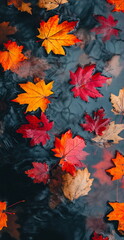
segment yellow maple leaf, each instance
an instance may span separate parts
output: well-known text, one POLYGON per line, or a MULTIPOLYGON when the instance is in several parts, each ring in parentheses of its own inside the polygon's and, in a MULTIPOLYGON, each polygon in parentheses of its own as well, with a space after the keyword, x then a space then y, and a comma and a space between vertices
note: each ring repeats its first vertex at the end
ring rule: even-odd
POLYGON ((68 34, 69 32, 73 30, 77 23, 77 21, 70 22, 66 21, 62 22, 63 23, 58 24, 59 20, 59 16, 57 15, 54 16, 49 18, 49 19, 47 22, 41 21, 40 26, 40 28, 38 28, 39 34, 37 37, 43 40, 42 45, 43 46, 44 46, 48 54, 52 51, 56 54, 66 55, 65 54, 65 52, 62 46, 69 46, 73 45, 77 42, 81 42, 80 41, 76 36, 72 34, 68 34))
POLYGON ((68 2, 68 0, 39 0, 38 5, 40 8, 46 8, 47 10, 51 10, 56 8, 60 5, 68 2))
POLYGON ((119 91, 119 95, 117 96, 113 94, 111 94, 111 97, 110 97, 112 105, 113 105, 113 108, 112 113, 113 111, 115 115, 121 114, 124 115, 124 88, 119 91))
POLYGON ((31 82, 28 82, 23 84, 19 84, 19 85, 26 93, 19 94, 16 99, 11 100, 14 102, 18 102, 20 104, 28 104, 28 106, 26 110, 26 112, 30 111, 34 111, 38 109, 39 107, 44 113, 47 107, 50 102, 49 98, 47 97, 54 93, 51 90, 53 86, 53 81, 47 84, 46 85, 44 80, 41 80, 35 84, 31 82))

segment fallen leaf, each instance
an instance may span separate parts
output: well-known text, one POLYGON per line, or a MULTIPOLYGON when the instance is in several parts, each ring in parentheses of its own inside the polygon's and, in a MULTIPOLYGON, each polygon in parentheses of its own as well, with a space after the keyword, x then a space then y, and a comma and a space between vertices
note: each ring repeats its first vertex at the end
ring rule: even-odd
POLYGON ((8 40, 8 36, 11 35, 15 34, 16 30, 17 31, 16 27, 10 26, 10 24, 9 26, 10 22, 4 22, 0 23, 0 44, 1 44, 7 41, 8 40))
POLYGON ((88 195, 88 193, 91 189, 92 183, 94 179, 90 179, 90 173, 89 173, 87 168, 86 168, 82 170, 80 170, 80 169, 76 171, 75 176, 73 176, 68 173, 64 174, 63 176, 63 180, 62 189, 65 197, 70 200, 73 201, 75 199, 80 198, 78 197, 88 195))
POLYGON ((97 87, 102 87, 103 85, 109 78, 106 77, 101 75, 101 73, 94 73, 95 67, 95 65, 93 64, 91 65, 83 67, 85 68, 79 67, 78 67, 75 73, 71 72, 70 73, 70 77, 71 79, 70 84, 74 85, 76 86, 71 89, 72 93, 73 91, 74 97, 79 97, 83 100, 87 102, 88 102, 88 96, 93 98, 102 97, 103 97, 98 91, 96 88, 97 87))
POLYGON ((21 228, 20 224, 17 223, 17 222, 18 219, 16 215, 8 215, 8 225, 7 229, 6 229, 8 233, 9 233, 11 237, 17 240, 20 240, 20 233, 19 229, 21 228))
POLYGON ((111 60, 107 61, 107 62, 104 69, 105 73, 108 73, 115 77, 119 76, 119 75, 121 72, 123 68, 122 64, 120 62, 120 56, 118 55, 116 55, 112 57, 111 60))
POLYGON ((16 99, 10 101, 17 102, 20 104, 28 104, 28 106, 26 110, 26 112, 30 111, 34 111, 38 109, 39 108, 44 112, 47 108, 50 101, 48 98, 53 92, 51 90, 53 86, 53 81, 47 84, 46 85, 44 80, 42 80, 35 84, 31 82, 28 82, 23 84, 19 84, 19 85, 26 93, 19 94, 16 99))
POLYGON ((112 181, 120 179, 124 176, 124 156, 118 152, 117 151, 116 158, 112 159, 113 163, 114 163, 115 167, 112 168, 105 171, 107 172, 111 175, 113 176, 112 181))
POLYGON ((53 154, 57 157, 61 158, 59 163, 62 167, 62 170, 68 172, 73 175, 74 175, 76 171, 76 167, 81 167, 85 165, 80 161, 85 159, 88 154, 87 152, 81 150, 86 146, 84 139, 79 136, 72 138, 72 134, 71 129, 64 134, 62 134, 61 139, 60 139, 56 137, 55 140, 55 148, 51 150, 56 154, 53 154))
POLYGON ((109 15, 108 18, 107 18, 103 16, 95 16, 96 20, 99 22, 100 26, 96 27, 91 30, 91 32, 95 32, 98 36, 98 34, 102 34, 102 40, 105 41, 110 40, 112 35, 117 36, 118 36, 119 32, 119 30, 115 28, 113 28, 117 25, 118 21, 114 19, 115 18, 111 15, 109 15))
POLYGON ((84 30, 86 29, 81 29, 81 28, 77 30, 74 34, 80 41, 81 42, 77 42, 76 45, 80 47, 82 50, 84 48, 87 43, 88 45, 88 43, 90 40, 90 36, 88 32, 89 31, 84 30))
POLYGON ((48 10, 52 10, 60 6, 60 5, 68 2, 68 0, 39 0, 38 5, 40 8, 46 8, 48 10))
POLYGON ((124 203, 113 202, 109 202, 109 205, 114 209, 105 217, 107 217, 109 221, 118 221, 118 228, 117 226, 118 231, 122 234, 124 234, 124 203))
POLYGON ((12 5, 13 4, 16 8, 22 12, 26 12, 30 14, 32 14, 32 10, 30 6, 31 6, 31 3, 26 3, 28 2, 25 3, 24 1, 20 0, 8 0, 8 5, 12 5))
POLYGON ((50 208, 55 209, 53 208, 57 207, 57 205, 63 201, 62 183, 62 177, 64 173, 60 167, 58 166, 57 168, 52 170, 51 173, 51 178, 48 186, 49 186, 50 191, 51 193, 49 203, 50 208))
POLYGON ((77 37, 72 34, 68 34, 69 32, 73 30, 77 23, 77 21, 70 22, 66 21, 62 22, 63 23, 58 24, 59 20, 59 16, 57 15, 54 16, 49 18, 49 19, 47 22, 41 21, 40 26, 40 28, 38 28, 39 34, 37 37, 43 40, 42 45, 43 46, 44 46, 48 54, 52 51, 56 54, 66 55, 65 54, 65 52, 62 46, 70 46, 75 44, 75 43, 80 41, 77 37))
POLYGON ((98 109, 93 115, 94 115, 93 119, 89 114, 85 114, 84 118, 86 122, 85 124, 80 124, 84 129, 85 131, 94 132, 95 132, 96 135, 101 135, 99 136, 103 135, 103 132, 106 128, 110 121, 110 119, 106 118, 105 120, 104 118, 105 114, 104 112, 105 110, 101 108, 102 109, 98 109))
POLYGON ((47 183, 50 177, 49 174, 49 166, 45 163, 36 162, 32 162, 33 168, 29 170, 25 171, 25 174, 29 175, 27 176, 31 178, 32 178, 34 183, 39 183, 43 182, 45 184, 47 183))
POLYGON ((111 160, 113 156, 113 154, 109 151, 107 149, 103 149, 103 154, 101 154, 101 158, 102 160, 96 164, 91 167, 95 169, 95 172, 93 174, 94 177, 98 179, 101 185, 106 184, 111 185, 112 183, 110 178, 106 173, 106 169, 110 168, 112 166, 111 161, 111 160))
MULTIPOLYGON (((94 229, 99 232, 107 232, 107 226, 104 220, 103 221, 103 216, 102 215, 98 217, 87 216, 86 221, 86 229, 94 231, 94 229)), ((93 197, 91 196, 90 196, 91 198, 93 197)))
POLYGON ((20 76, 22 78, 32 77, 33 78, 41 78, 45 77, 45 75, 44 71, 49 69, 50 67, 50 66, 47 61, 46 59, 35 57, 33 55, 32 57, 30 52, 26 52, 25 55, 26 55, 28 59, 25 60, 18 65, 17 68, 14 69, 14 72, 20 76))
POLYGON ((8 218, 7 220, 7 215, 5 211, 6 211, 7 206, 6 202, 0 202, 0 230, 1 230, 5 227, 7 227, 7 222, 8 218))
POLYGON ((41 114, 40 118, 35 117, 37 116, 31 115, 27 115, 26 118, 29 123, 27 124, 22 125, 18 130, 16 130, 17 133, 21 133, 22 134, 24 138, 31 138, 30 145, 32 146, 42 143, 40 144, 45 145, 50 138, 48 131, 52 129, 53 125, 53 122, 49 122, 49 121, 44 113, 41 113, 41 114))
POLYGON ((110 122, 110 123, 107 127, 105 131, 104 131, 102 136, 97 136, 94 138, 92 138, 92 140, 98 143, 99 143, 100 146, 108 147, 112 144, 116 144, 120 142, 119 141, 123 140, 124 138, 123 138, 118 135, 123 129, 124 131, 124 124, 115 124, 114 120, 113 122, 110 122))
POLYGON ((109 238, 107 237, 103 237, 103 235, 99 234, 95 232, 94 232, 92 237, 91 240, 109 240, 109 238))
POLYGON ((0 63, 4 69, 4 71, 8 70, 12 70, 13 71, 16 66, 17 68, 17 66, 20 62, 25 60, 26 59, 28 58, 22 53, 23 47, 24 46, 18 46, 16 42, 9 41, 6 43, 4 43, 4 47, 8 50, 4 51, 0 51, 0 63))
POLYGON ((91 61, 88 55, 84 53, 80 55, 79 60, 79 64, 83 67, 86 65, 90 64, 91 61))
POLYGON ((122 0, 107 0, 107 2, 114 5, 114 9, 111 11, 115 12, 114 11, 120 12, 120 11, 124 12, 124 1, 122 0))
POLYGON ((113 106, 112 113, 113 111, 115 115, 120 115, 118 114, 124 115, 124 88, 119 91, 119 95, 117 96, 113 94, 111 94, 111 97, 110 95, 111 102, 113 106))

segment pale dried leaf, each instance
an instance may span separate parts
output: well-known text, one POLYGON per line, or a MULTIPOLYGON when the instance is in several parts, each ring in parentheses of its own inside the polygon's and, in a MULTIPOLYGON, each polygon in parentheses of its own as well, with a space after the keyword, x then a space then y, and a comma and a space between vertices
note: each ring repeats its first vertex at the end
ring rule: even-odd
POLYGON ((88 32, 89 31, 87 31, 84 29, 80 29, 76 31, 74 35, 80 40, 82 41, 76 43, 76 45, 80 47, 82 50, 84 48, 87 43, 88 45, 88 43, 91 39, 90 40, 90 36, 88 32))
POLYGON ((106 66, 105 65, 104 71, 112 75, 113 76, 118 77, 121 72, 123 68, 120 62, 120 56, 118 55, 116 55, 112 57, 110 61, 107 61, 106 66))
POLYGON ((111 102, 113 106, 112 113, 113 111, 115 115, 120 115, 118 114, 124 115, 124 88, 119 91, 119 95, 117 96, 113 94, 111 94, 111 98, 110 96, 111 102))
POLYGON ((110 123, 105 131, 104 131, 102 136, 97 136, 94 138, 92 140, 98 143, 99 143, 100 146, 109 147, 111 144, 112 143, 116 144, 120 142, 119 141, 123 140, 124 138, 123 138, 117 135, 123 130, 124 130, 124 124, 115 124, 114 120, 113 122, 110 123))
POLYGON ((70 200, 73 201, 75 199, 80 198, 78 197, 88 195, 88 193, 91 189, 92 183, 94 179, 90 179, 90 173, 89 173, 87 168, 86 168, 82 170, 77 170, 76 174, 73 176, 68 173, 66 173, 63 177, 62 189, 65 197, 70 200))
POLYGON ((56 8, 60 5, 68 2, 68 0, 39 0, 38 5, 40 8, 46 8, 47 10, 51 10, 56 8))

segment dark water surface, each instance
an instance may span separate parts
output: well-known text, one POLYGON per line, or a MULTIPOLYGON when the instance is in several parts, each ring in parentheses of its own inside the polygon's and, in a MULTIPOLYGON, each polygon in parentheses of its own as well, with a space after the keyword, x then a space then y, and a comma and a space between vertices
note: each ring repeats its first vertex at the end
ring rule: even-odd
MULTIPOLYGON (((89 240, 92 233, 95 231, 106 236, 111 236, 110 240, 119 240, 124 238, 116 230, 118 225, 107 221, 105 216, 111 209, 107 202, 117 201, 124 202, 124 190, 121 186, 121 181, 111 181, 111 177, 105 173, 104 162, 102 171, 98 170, 96 175, 96 170, 93 166, 105 160, 111 163, 107 168, 112 166, 111 159, 115 157, 116 150, 124 154, 124 141, 120 141, 120 143, 111 145, 109 148, 102 148, 97 145, 92 143, 91 139, 95 135, 84 130, 78 124, 82 122, 85 111, 92 115, 92 111, 96 110, 101 107, 105 108, 106 117, 117 123, 124 123, 123 116, 116 115, 111 111, 112 107, 109 97, 111 93, 118 95, 119 91, 124 85, 124 13, 120 12, 111 13, 112 7, 103 0, 72 0, 56 9, 51 11, 47 11, 38 7, 35 1, 32 0, 33 10, 33 15, 19 11, 13 6, 7 6, 6 2, 2 1, 0 8, 0 22, 9 21, 12 26, 16 26, 18 31, 9 38, 24 46, 24 51, 31 50, 33 56, 46 59, 51 67, 46 73, 45 79, 47 83, 54 80, 54 88, 55 96, 45 113, 50 120, 54 122, 53 132, 58 136, 71 128, 74 135, 79 135, 85 139, 87 145, 85 149, 89 154, 85 163, 94 180, 91 190, 87 195, 71 202, 66 199, 55 208, 51 209, 49 205, 49 199, 51 194, 48 187, 42 184, 34 184, 32 180, 25 175, 24 171, 31 168, 33 161, 45 162, 50 165, 55 164, 56 160, 50 150, 54 145, 54 137, 52 134, 50 140, 43 148, 40 144, 32 148, 29 144, 29 139, 24 139, 21 135, 16 133, 16 129, 21 125, 26 123, 24 115, 25 109, 25 105, 14 104, 10 100, 15 98, 21 91, 17 83, 25 83, 28 81, 33 81, 33 77, 23 78, 10 71, 4 72, 1 66, 0 87, 0 122, 1 126, 0 133, 0 201, 5 201, 10 205, 25 198, 25 203, 21 204, 17 207, 18 223, 21 227, 20 232, 20 240, 89 240), (67 21, 79 20, 78 29, 83 28, 88 38, 87 42, 82 50, 79 46, 66 47, 66 56, 56 55, 52 53, 48 55, 36 38, 38 34, 37 29, 41 20, 46 20, 55 14, 59 14, 61 20, 69 20, 67 21), (105 85, 100 90, 104 97, 96 99, 89 98, 88 104, 79 98, 74 98, 70 90, 72 86, 68 83, 70 78, 69 71, 75 71, 79 65, 83 66, 91 62, 96 63, 96 69, 106 76, 111 77, 110 73, 106 72, 105 67, 108 61, 115 55, 120 56, 120 63, 122 67, 121 73, 114 72, 112 82, 110 86, 105 85), (117 38, 113 36, 110 41, 103 42, 101 36, 90 35, 90 30, 97 24, 94 15, 100 15, 107 16, 111 14, 118 20, 117 28, 121 30, 117 38), (89 59, 84 58, 84 53, 88 55, 89 59)), ((15 238, 11 236, 4 229, 0 234, 0 240, 14 240, 15 238)), ((35 114, 40 115, 40 110, 37 110, 35 114)), ((124 130, 119 136, 124 137, 124 130)), ((1 44, 0 49, 3 50, 3 45, 1 44)), ((115 63, 115 68, 117 67, 117 63, 115 63)))

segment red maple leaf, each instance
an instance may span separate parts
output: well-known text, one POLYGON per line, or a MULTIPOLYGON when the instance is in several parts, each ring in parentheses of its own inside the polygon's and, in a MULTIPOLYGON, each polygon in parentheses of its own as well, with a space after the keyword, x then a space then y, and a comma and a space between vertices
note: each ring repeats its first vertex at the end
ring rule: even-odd
POLYGON ((80 161, 85 159, 88 154, 87 152, 81 150, 86 146, 84 139, 79 136, 72 138, 72 133, 69 129, 64 135, 63 133, 61 139, 57 138, 55 138, 55 148, 51 150, 55 153, 55 156, 61 158, 60 163, 61 167, 62 165, 62 170, 68 172, 73 175, 76 171, 76 167, 81 167, 85 165, 80 161))
POLYGON ((84 120, 88 123, 82 124, 80 124, 85 130, 91 132, 95 132, 96 135, 102 135, 104 130, 105 130, 107 125, 108 125, 110 121, 110 119, 105 118, 107 119, 102 118, 105 116, 104 109, 100 109, 98 110, 95 112, 94 111, 94 115, 93 119, 89 114, 86 114, 84 118, 86 119, 84 120))
POLYGON ((45 145, 50 138, 49 134, 47 133, 53 126, 53 122, 49 122, 49 121, 44 113, 41 113, 40 119, 33 115, 27 115, 26 118, 29 123, 30 124, 25 124, 20 127, 20 128, 15 132, 23 134, 23 137, 26 138, 31 138, 30 145, 33 146, 37 144, 42 143, 42 145, 45 145))
POLYGON ((47 183, 50 176, 49 175, 49 167, 46 163, 32 162, 32 164, 34 168, 30 169, 26 171, 25 172, 26 175, 27 173, 28 177, 32 178, 34 183, 39 183, 43 182, 45 184, 47 183))
POLYGON ((118 21, 114 19, 115 18, 111 15, 109 15, 108 18, 107 18, 103 16, 95 16, 96 20, 100 23, 100 26, 98 26, 92 29, 91 31, 96 33, 97 34, 102 34, 102 38, 104 42, 105 41, 110 40, 112 35, 118 36, 119 32, 119 30, 115 28, 113 28, 117 25, 118 21))
POLYGON ((91 239, 92 240, 109 240, 109 238, 107 237, 103 237, 103 235, 99 234, 98 235, 95 231, 91 239))
POLYGON ((107 184, 111 185, 112 183, 111 179, 110 179, 105 170, 111 167, 112 165, 111 160, 113 156, 113 154, 109 151, 105 149, 103 151, 103 157, 102 155, 103 160, 99 162, 95 165, 91 166, 95 169, 96 169, 96 172, 92 175, 95 177, 99 179, 100 184, 107 184))
POLYGON ((85 66, 84 68, 80 67, 79 66, 75 73, 71 72, 70 73, 70 77, 71 79, 70 84, 74 85, 76 86, 71 89, 72 93, 73 91, 74 97, 78 97, 78 96, 83 100, 87 102, 88 102, 88 96, 93 98, 102 97, 103 97, 98 91, 96 88, 97 87, 102 87, 104 82, 106 82, 108 78, 104 76, 102 76, 99 72, 94 74, 95 67, 94 63, 93 65, 85 66))

